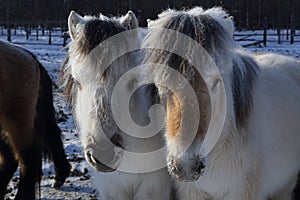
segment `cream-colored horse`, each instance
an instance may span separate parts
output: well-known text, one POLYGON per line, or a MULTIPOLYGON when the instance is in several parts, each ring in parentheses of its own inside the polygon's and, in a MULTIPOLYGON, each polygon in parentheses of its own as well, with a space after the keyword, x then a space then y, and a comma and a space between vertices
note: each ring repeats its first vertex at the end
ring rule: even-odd
POLYGON ((121 100, 124 95, 129 94, 137 81, 137 75, 132 77, 129 82, 120 86, 124 87, 114 101, 113 93, 119 80, 125 73, 139 64, 143 56, 142 52, 128 50, 130 46, 136 46, 136 51, 144 34, 142 29, 138 29, 138 22, 133 12, 129 11, 125 16, 118 18, 109 18, 102 15, 95 17, 88 16, 82 17, 72 11, 69 17, 69 30, 72 40, 69 46, 68 55, 63 67, 63 72, 65 79, 66 93, 72 100, 73 109, 87 161, 96 170, 92 176, 94 185, 97 189, 101 199, 112 200, 154 200, 169 199, 170 191, 169 175, 166 168, 148 170, 143 167, 136 171, 119 167, 125 162, 134 168, 141 165, 146 167, 148 161, 142 163, 137 160, 131 160, 121 152, 140 154, 154 151, 165 143, 161 132, 154 136, 135 128, 135 133, 123 131, 118 125, 117 117, 127 118, 117 111, 117 116, 113 116, 112 106, 121 107, 129 107, 131 111, 131 117, 142 127, 149 123, 148 109, 156 100, 155 86, 145 86, 138 89, 133 95, 129 105, 121 100), (122 49, 125 55, 117 55, 122 49), (117 42, 112 40, 119 36, 117 42), (112 62, 107 61, 112 58, 112 62))
POLYGON ((146 73, 156 82, 162 97, 166 97, 167 104, 166 131, 166 137, 168 145, 168 165, 170 173, 178 179, 176 189, 177 199, 182 200, 265 200, 269 198, 279 200, 290 199, 290 194, 295 186, 300 165, 300 62, 292 58, 280 55, 270 54, 255 55, 249 54, 235 46, 233 39, 233 32, 234 28, 232 19, 222 8, 214 8, 206 10, 197 7, 193 9, 184 11, 168 10, 159 15, 158 19, 151 22, 142 47, 172 47, 166 52, 163 48, 149 51, 145 59, 145 64, 150 63, 146 73), (221 76, 213 87, 220 87, 220 83, 224 84, 226 95, 220 105, 225 102, 226 116, 222 133, 216 144, 208 154, 203 157, 200 150, 209 127, 218 125, 218 121, 213 121, 218 115, 212 115, 212 106, 208 86, 204 80, 214 79, 207 66, 209 56, 220 72, 221 76), (163 79, 173 80, 166 68, 161 67, 167 65, 174 69, 185 77, 197 97, 194 102, 186 103, 186 96, 180 97, 183 92, 179 89, 171 92, 160 85, 163 79), (191 125, 194 116, 183 107, 198 104, 200 113, 199 126, 191 145, 186 149, 182 148, 191 133, 182 129, 191 125), (184 34, 199 44, 207 52, 195 50, 191 45, 185 45, 179 33, 184 34), (200 68, 206 67, 206 77, 202 77, 191 63, 189 58, 200 58, 200 68), (184 58, 174 54, 177 48, 185 48, 184 58), (172 30, 178 33, 169 36, 165 29, 172 30), (152 63, 157 63, 156 67, 152 63))

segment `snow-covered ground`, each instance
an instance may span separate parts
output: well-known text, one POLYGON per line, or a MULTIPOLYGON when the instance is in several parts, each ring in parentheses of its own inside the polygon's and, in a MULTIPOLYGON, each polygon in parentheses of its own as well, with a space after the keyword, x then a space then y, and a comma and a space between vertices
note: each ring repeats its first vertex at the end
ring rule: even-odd
MULTIPOLYGON (((63 186, 57 190, 50 187, 54 180, 54 174, 53 163, 44 162, 43 171, 44 174, 41 185, 41 199, 45 200, 56 199, 97 199, 96 193, 91 184, 89 172, 92 170, 84 159, 82 152, 82 149, 79 136, 74 125, 70 107, 68 105, 65 101, 60 88, 58 87, 58 78, 60 69, 60 65, 64 58, 66 51, 61 45, 47 45, 48 37, 39 37, 39 43, 44 43, 44 45, 36 44, 35 38, 33 35, 28 42, 25 37, 16 37, 12 36, 12 41, 16 43, 32 43, 21 45, 25 48, 33 52, 48 71, 54 82, 54 103, 58 113, 59 125, 63 132, 62 136, 67 157, 73 168, 71 175, 63 186)), ((261 52, 272 52, 291 56, 300 59, 300 42, 296 42, 295 44, 291 45, 285 40, 282 45, 275 42, 271 42, 267 44, 267 47, 258 47, 254 46, 248 47, 248 50, 256 53, 261 52)), ((6 199, 12 199, 17 191, 18 171, 11 182, 10 182, 6 199)), ((53 37, 51 41, 55 44, 63 44, 63 38, 59 37, 53 37)), ((253 36, 253 39, 261 39, 261 36, 253 36)), ((0 35, 0 39, 6 40, 6 37, 0 35)), ((294 40, 300 41, 300 36, 294 40)), ((238 43, 242 44, 244 43, 240 42, 238 43)))
MULTIPOLYGON (((267 35, 267 44, 265 48, 262 43, 257 46, 248 46, 247 49, 255 53, 268 52, 278 53, 283 55, 292 56, 298 59, 300 59, 300 30, 296 31, 296 35, 297 35, 294 39, 295 43, 294 44, 290 44, 290 40, 289 42, 290 36, 287 40, 286 33, 286 31, 282 31, 281 34, 281 44, 278 44, 278 38, 276 30, 268 30, 267 33, 271 35, 267 35)), ((235 40, 238 40, 242 38, 244 38, 248 41, 237 41, 237 44, 242 45, 247 45, 253 43, 255 42, 253 41, 262 41, 263 39, 263 31, 259 30, 260 31, 250 31, 236 32, 235 35, 235 40), (245 35, 252 35, 249 37, 245 38, 245 35)))

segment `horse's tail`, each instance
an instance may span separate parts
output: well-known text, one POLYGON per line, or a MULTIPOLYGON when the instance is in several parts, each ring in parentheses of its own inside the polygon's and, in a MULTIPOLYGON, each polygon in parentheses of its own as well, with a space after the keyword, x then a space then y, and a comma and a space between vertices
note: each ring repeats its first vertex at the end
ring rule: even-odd
MULTIPOLYGON (((61 129, 57 126, 56 114, 55 109, 53 103, 53 98, 52 81, 46 70, 38 60, 35 55, 28 51, 29 54, 31 55, 38 65, 40 73, 40 85, 39 96, 37 106, 36 121, 35 121, 38 140, 40 141, 41 146, 41 151, 44 159, 52 160, 54 162, 55 174, 55 182, 52 186, 56 188, 60 187, 68 176, 70 172, 71 166, 67 160, 63 146, 63 143, 61 137, 61 129)), ((42 162, 40 168, 42 172, 42 162)), ((42 174, 40 172, 40 181, 42 174)))
POLYGON ((42 124, 44 124, 43 133, 43 139, 44 147, 43 151, 44 157, 50 159, 54 162, 55 174, 55 183, 51 186, 58 188, 63 185, 70 172, 71 166, 67 160, 66 157, 62 140, 61 135, 61 130, 57 124, 55 108, 54 109, 53 100, 52 81, 50 77, 44 67, 37 61, 39 63, 40 73, 40 89, 39 100, 41 104, 41 109, 37 111, 42 115, 42 120, 43 120, 42 124))
POLYGON ((39 141, 40 139, 42 150, 44 160, 45 159, 51 159, 51 154, 47 146, 47 139, 49 135, 61 135, 61 131, 57 124, 55 114, 55 109, 53 105, 53 100, 52 81, 46 70, 33 53, 25 49, 22 50, 26 51, 34 59, 38 66, 38 70, 40 71, 40 85, 39 94, 36 111, 36 120, 35 122, 37 131, 37 135, 40 136, 39 141))
POLYGON ((37 112, 41 114, 43 122, 41 123, 44 125, 43 130, 43 141, 44 147, 43 152, 44 158, 49 159, 51 159, 51 152, 49 148, 48 147, 49 139, 54 135, 59 136, 59 140, 61 140, 60 135, 61 137, 61 131, 57 124, 56 118, 55 115, 55 109, 53 105, 52 81, 44 67, 38 62, 39 63, 40 77, 40 89, 39 100, 41 105, 37 112))
POLYGON ((45 75, 45 70, 41 63, 38 61, 34 54, 24 49, 21 49, 28 53, 36 63, 37 65, 37 70, 40 71, 39 92, 36 107, 36 113, 34 125, 35 145, 37 149, 39 158, 38 159, 39 161, 37 169, 37 179, 36 181, 38 185, 39 193, 39 197, 41 197, 40 184, 42 176, 42 159, 44 155, 42 154, 46 153, 47 155, 51 155, 46 151, 45 150, 46 145, 45 138, 46 133, 45 130, 46 130, 47 118, 52 115, 51 114, 49 115, 49 111, 52 110, 53 105, 49 107, 49 101, 52 101, 52 86, 51 80, 49 80, 47 75, 45 75), (51 92, 51 93, 49 97, 48 93, 51 92))

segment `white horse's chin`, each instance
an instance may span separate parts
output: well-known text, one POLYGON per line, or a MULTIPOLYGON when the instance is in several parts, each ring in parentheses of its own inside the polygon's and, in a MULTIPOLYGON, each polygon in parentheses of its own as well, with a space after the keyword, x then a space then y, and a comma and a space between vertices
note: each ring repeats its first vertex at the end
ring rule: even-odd
POLYGON ((87 149, 83 152, 85 152, 85 157, 90 166, 91 166, 96 170, 100 172, 112 172, 116 170, 119 166, 122 158, 122 151, 118 150, 120 149, 115 148, 114 151, 114 152, 108 154, 113 156, 107 156, 107 153, 103 152, 102 154, 98 153, 94 153, 92 149, 87 149), (96 156, 98 155, 103 155, 101 156, 96 156))
POLYGON ((169 173, 175 177, 177 179, 182 182, 190 182, 197 181, 202 175, 205 169, 205 159, 201 158, 198 154, 193 154, 194 148, 190 148, 183 153, 179 155, 177 154, 169 154, 167 158, 168 169, 169 173))

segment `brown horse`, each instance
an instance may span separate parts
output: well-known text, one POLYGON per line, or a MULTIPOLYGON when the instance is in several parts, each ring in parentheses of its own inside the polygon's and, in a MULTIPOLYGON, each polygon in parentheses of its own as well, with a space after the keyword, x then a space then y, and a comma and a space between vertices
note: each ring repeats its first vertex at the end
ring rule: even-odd
POLYGON ((42 169, 42 154, 48 155, 53 160, 55 167, 55 182, 52 186, 58 188, 63 184, 70 171, 71 167, 66 158, 62 141, 60 137, 61 131, 57 125, 55 117, 55 110, 53 105, 52 86, 52 82, 46 71, 33 54, 21 48, 2 41, 0 41, 0 199, 4 199, 7 186, 18 166, 20 167, 20 178, 18 190, 15 199, 35 199, 35 184, 40 182, 42 169))

